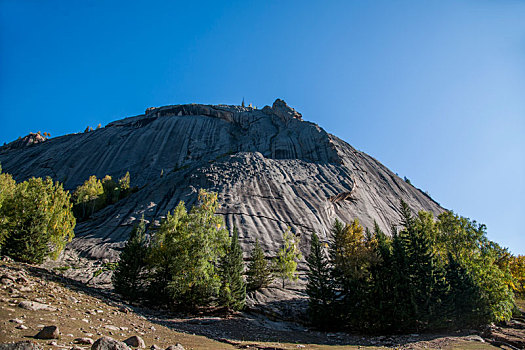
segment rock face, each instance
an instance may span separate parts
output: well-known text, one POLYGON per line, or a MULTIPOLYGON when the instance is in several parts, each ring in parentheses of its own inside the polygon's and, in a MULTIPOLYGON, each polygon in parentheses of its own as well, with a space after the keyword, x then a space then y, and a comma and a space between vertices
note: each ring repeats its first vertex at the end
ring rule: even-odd
POLYGON ((230 228, 235 225, 239 228, 241 244, 247 256, 257 237, 266 251, 273 255, 281 243, 281 235, 288 225, 298 237, 303 256, 308 253, 311 234, 316 231, 322 240, 328 240, 329 229, 335 218, 348 222, 357 217, 364 226, 372 226, 374 219, 385 232, 399 222, 399 200, 404 199, 414 211, 425 210, 439 214, 443 209, 427 195, 405 182, 373 158, 326 132, 316 124, 304 121, 301 115, 281 100, 276 100, 272 107, 266 106, 262 110, 249 107, 218 105, 178 105, 147 109, 145 114, 116 121, 98 130, 52 138, 42 143, 16 148, 0 148, 0 161, 5 172, 10 172, 18 181, 34 176, 49 176, 64 183, 65 188, 72 190, 91 175, 120 177, 129 171, 132 185, 140 187, 138 191, 125 199, 96 213, 87 221, 77 224, 76 237, 69 247, 86 257, 115 261, 132 227, 142 215, 155 226, 181 199, 188 205, 193 205, 199 187, 219 192, 220 210, 230 228))

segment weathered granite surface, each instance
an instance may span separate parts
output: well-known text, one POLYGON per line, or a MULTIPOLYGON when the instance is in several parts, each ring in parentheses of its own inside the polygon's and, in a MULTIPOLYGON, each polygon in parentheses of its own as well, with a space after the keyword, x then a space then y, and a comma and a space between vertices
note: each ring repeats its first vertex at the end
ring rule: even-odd
POLYGON ((129 197, 96 213, 91 219, 77 225, 75 238, 69 247, 84 257, 115 260, 132 227, 143 213, 148 222, 156 223, 182 199, 189 205, 194 203, 199 187, 219 192, 220 210, 230 228, 234 224, 239 228, 241 243, 247 256, 256 237, 271 256, 281 244, 281 235, 288 225, 298 235, 303 256, 308 252, 311 233, 316 232, 325 240, 335 217, 347 222, 357 217, 366 226, 371 226, 375 219, 386 232, 400 220, 398 208, 400 199, 405 200, 414 211, 423 210, 439 213, 444 209, 422 192, 405 182, 373 158, 325 131, 316 124, 304 121, 301 115, 281 100, 276 100, 272 107, 265 106, 262 110, 238 106, 178 105, 147 109, 145 114, 116 121, 98 130, 53 138, 41 143, 15 148, 0 148, 0 161, 5 172, 10 172, 18 181, 34 176, 49 176, 64 183, 66 189, 74 189, 91 175, 102 177, 107 174, 119 177, 130 171, 132 184, 141 189, 129 197))

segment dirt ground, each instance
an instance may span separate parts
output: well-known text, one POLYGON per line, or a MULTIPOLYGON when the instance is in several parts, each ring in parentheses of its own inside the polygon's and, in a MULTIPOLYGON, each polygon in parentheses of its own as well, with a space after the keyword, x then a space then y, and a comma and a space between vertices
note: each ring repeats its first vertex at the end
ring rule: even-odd
POLYGON ((88 338, 95 340, 106 335, 121 341, 135 334, 143 338, 147 348, 155 345, 163 349, 170 345, 181 344, 186 349, 237 349, 241 348, 266 349, 384 349, 388 348, 405 349, 514 349, 525 348, 525 319, 516 319, 507 324, 491 327, 481 334, 475 330, 452 334, 414 334, 376 337, 312 331, 299 324, 288 322, 273 321, 261 315, 250 313, 241 313, 228 317, 215 317, 211 316, 189 317, 124 304, 107 291, 87 287, 38 267, 10 262, 0 262, 0 343, 30 340, 40 343, 45 349, 72 348, 88 350, 89 344, 77 344, 76 338, 88 338), (33 338, 41 328, 51 325, 59 326, 60 338, 55 340, 41 340, 33 338), (46 305, 47 310, 29 310, 21 307, 24 301, 32 301, 46 305))

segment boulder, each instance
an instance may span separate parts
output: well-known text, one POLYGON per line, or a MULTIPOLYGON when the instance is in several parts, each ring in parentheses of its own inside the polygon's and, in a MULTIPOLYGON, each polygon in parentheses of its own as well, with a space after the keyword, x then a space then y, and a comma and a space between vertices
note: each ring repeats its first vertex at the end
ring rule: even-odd
POLYGON ((130 348, 123 342, 114 339, 110 337, 102 337, 94 342, 91 347, 91 350, 130 350, 130 348))
POLYGON ((84 337, 80 338, 76 338, 74 341, 74 343, 79 344, 90 345, 94 343, 93 339, 92 339, 88 337, 84 337))
POLYGON ((144 348, 145 348, 145 344, 143 339, 139 336, 135 335, 136 336, 132 336, 125 340, 123 341, 128 345, 133 347, 144 348))
POLYGON ((12 343, 8 343, 0 344, 0 350, 42 350, 42 346, 32 341, 19 341, 21 342, 12 343))
POLYGON ((40 339, 58 339, 60 335, 60 333, 58 327, 53 325, 54 326, 47 326, 45 327, 39 332, 35 335, 35 338, 40 339))
POLYGON ((174 344, 176 345, 171 345, 166 348, 166 350, 185 350, 185 348, 179 343, 174 344))
POLYGON ((34 311, 38 311, 42 310, 47 311, 56 311, 56 308, 51 306, 50 305, 34 301, 23 301, 18 304, 18 307, 28 310, 34 311))

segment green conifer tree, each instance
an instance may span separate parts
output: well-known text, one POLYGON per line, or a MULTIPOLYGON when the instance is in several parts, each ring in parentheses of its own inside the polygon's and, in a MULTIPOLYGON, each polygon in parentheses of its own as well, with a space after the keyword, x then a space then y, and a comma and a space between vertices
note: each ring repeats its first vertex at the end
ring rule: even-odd
POLYGON ((226 249, 226 253, 220 261, 219 268, 219 274, 221 278, 221 288, 219 296, 219 300, 221 305, 225 306, 229 309, 240 310, 244 308, 246 296, 246 283, 243 276, 244 270, 243 256, 242 249, 239 243, 238 231, 236 227, 234 227, 230 247, 226 249))
POLYGON ((274 278, 272 272, 270 265, 266 259, 262 248, 259 243, 257 238, 255 244, 250 256, 250 261, 248 265, 247 276, 247 286, 248 290, 253 291, 269 286, 272 282, 274 278))
POLYGON ((308 302, 309 308, 309 314, 311 322, 320 328, 326 329, 332 326, 331 317, 333 310, 331 309, 335 296, 329 263, 317 234, 313 233, 311 241, 310 253, 306 260, 309 269, 307 273, 308 285, 307 283, 306 292, 309 298, 308 302))
POLYGON ((142 217, 138 225, 133 228, 129 238, 120 256, 117 268, 113 275, 113 284, 116 292, 131 300, 137 299, 145 291, 144 281, 146 266, 146 258, 148 253, 148 249, 146 237, 146 227, 144 217, 142 217))

